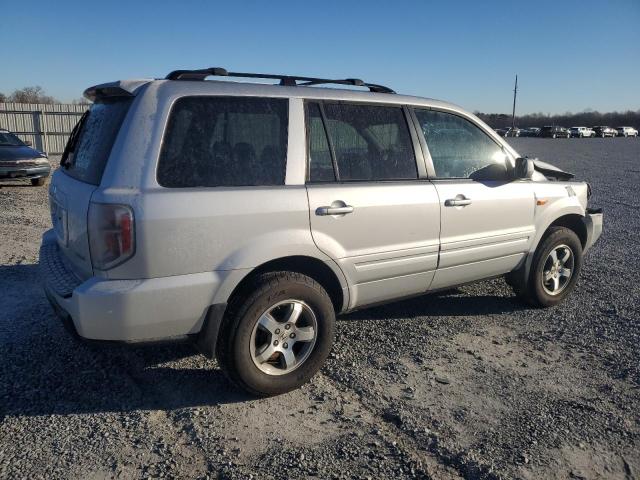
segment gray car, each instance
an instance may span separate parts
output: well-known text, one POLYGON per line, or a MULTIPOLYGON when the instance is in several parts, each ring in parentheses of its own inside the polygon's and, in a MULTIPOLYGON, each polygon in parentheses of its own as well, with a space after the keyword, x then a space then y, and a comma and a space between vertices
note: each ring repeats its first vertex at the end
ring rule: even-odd
POLYGON ((31 148, 30 143, 23 141, 14 134, 4 129, 0 129, 0 179, 25 179, 30 180, 31 184, 35 186, 43 186, 50 173, 51 168, 47 156, 43 153, 31 148))
POLYGON ((84 93, 94 104, 75 130, 49 188, 53 228, 43 235, 40 259, 47 297, 72 333, 87 339, 130 341, 191 337, 206 356, 215 357, 232 381, 255 395, 272 395, 298 388, 316 373, 330 353, 337 314, 497 276, 506 276, 518 296, 533 306, 548 307, 560 303, 576 285, 584 254, 601 235, 602 212, 588 208, 589 186, 553 166, 521 156, 477 117, 447 102, 395 94, 390 88, 353 79, 341 80, 229 72, 219 69, 173 71, 165 79, 120 81, 93 86, 84 93), (276 85, 219 81, 227 76, 278 80, 276 85), (325 83, 349 88, 321 88, 325 83))

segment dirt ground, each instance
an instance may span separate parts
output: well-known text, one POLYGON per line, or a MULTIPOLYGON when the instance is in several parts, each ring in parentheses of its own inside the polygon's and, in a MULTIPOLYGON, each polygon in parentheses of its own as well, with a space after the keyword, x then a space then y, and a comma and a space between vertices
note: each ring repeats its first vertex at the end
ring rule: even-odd
POLYGON ((605 208, 605 233, 587 257, 577 289, 564 305, 544 311, 521 306, 502 278, 339 317, 336 343, 328 363, 309 385, 287 395, 258 400, 245 396, 226 381, 214 362, 199 356, 190 344, 143 346, 101 346, 78 344, 69 337, 53 314, 38 283, 37 255, 41 234, 49 227, 47 189, 5 182, 0 192, 0 478, 73 478, 84 479, 169 477, 196 478, 448 478, 640 479, 640 199, 640 139, 538 139, 510 139, 519 152, 551 162, 592 183, 594 205, 605 208))

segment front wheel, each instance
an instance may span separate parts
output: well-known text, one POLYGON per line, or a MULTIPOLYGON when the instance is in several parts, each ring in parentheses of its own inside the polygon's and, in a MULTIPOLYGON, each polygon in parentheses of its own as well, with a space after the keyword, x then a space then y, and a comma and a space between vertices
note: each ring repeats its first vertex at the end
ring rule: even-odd
POLYGON ((232 381, 250 393, 261 396, 281 394, 296 389, 309 380, 323 365, 330 352, 334 336, 335 313, 331 299, 323 287, 310 277, 295 272, 273 272, 259 275, 243 293, 231 301, 217 341, 216 355, 221 368, 232 381))
POLYGON ((563 227, 551 227, 535 251, 529 277, 524 285, 520 288, 513 287, 521 298, 534 306, 543 307, 548 307, 560 304, 569 294, 576 284, 582 265, 582 246, 576 234, 570 229, 563 227))
POLYGON ((32 186, 43 186, 45 183, 46 178, 33 178, 30 180, 32 186))

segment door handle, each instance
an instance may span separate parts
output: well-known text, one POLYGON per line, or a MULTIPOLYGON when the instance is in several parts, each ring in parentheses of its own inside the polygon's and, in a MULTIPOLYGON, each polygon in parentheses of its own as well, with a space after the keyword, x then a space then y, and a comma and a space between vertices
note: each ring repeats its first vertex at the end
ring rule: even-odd
POLYGON ((347 205, 342 206, 326 206, 318 207, 315 212, 317 216, 338 215, 343 215, 351 213, 354 211, 354 207, 347 205))
POLYGON ((461 195, 458 195, 456 198, 452 199, 446 199, 444 205, 448 207, 466 206, 472 204, 472 200, 461 195))

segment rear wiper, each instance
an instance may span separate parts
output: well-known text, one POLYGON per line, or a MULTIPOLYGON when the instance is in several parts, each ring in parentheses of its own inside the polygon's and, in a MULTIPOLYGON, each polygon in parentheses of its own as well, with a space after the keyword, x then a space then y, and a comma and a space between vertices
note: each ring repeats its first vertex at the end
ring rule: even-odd
POLYGON ((69 158, 70 153, 74 151, 79 135, 81 129, 89 113, 88 109, 81 117, 80 119, 74 127, 70 135, 62 155, 60 162, 60 166, 66 169, 68 169, 71 164, 69 158))

